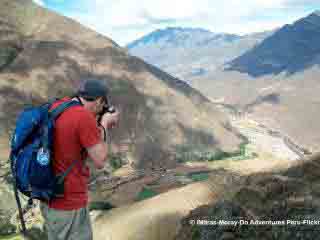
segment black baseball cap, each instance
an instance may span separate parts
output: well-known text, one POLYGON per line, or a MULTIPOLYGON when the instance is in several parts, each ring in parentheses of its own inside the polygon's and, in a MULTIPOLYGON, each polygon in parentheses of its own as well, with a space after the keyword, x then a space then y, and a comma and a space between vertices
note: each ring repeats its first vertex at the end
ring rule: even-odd
POLYGON ((86 80, 80 88, 79 87, 78 94, 79 96, 84 97, 88 99, 93 100, 97 99, 99 97, 104 97, 107 101, 109 92, 107 85, 103 80, 93 79, 88 79, 90 80, 86 80))

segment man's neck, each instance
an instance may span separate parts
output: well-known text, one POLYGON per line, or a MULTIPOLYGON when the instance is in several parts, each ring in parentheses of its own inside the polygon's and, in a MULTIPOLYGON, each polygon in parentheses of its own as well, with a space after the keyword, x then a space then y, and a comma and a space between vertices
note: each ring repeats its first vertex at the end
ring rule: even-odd
POLYGON ((89 109, 89 104, 85 104, 88 102, 86 100, 80 97, 77 96, 71 99, 79 102, 80 102, 83 107, 89 111, 96 115, 96 113, 92 112, 90 108, 89 109))

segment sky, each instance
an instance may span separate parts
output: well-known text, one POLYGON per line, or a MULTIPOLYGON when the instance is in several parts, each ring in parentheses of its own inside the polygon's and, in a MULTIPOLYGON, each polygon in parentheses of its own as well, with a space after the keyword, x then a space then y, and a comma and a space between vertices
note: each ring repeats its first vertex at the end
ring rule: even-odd
POLYGON ((230 0, 226 1, 220 0, 141 0, 137 1, 131 0, 32 0, 42 6, 74 19, 79 22, 116 41, 119 45, 123 46, 155 30, 170 27, 184 27, 203 28, 218 33, 232 33, 241 35, 268 30, 271 30, 293 22, 317 10, 320 10, 320 0, 230 0))

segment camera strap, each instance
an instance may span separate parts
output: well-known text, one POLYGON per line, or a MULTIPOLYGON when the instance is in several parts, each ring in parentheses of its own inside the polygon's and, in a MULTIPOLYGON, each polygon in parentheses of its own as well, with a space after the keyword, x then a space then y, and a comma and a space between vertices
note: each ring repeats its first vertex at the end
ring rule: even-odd
POLYGON ((106 130, 103 125, 99 122, 98 121, 98 125, 103 129, 104 135, 104 142, 106 142, 106 140, 107 136, 105 135, 107 135, 106 130))

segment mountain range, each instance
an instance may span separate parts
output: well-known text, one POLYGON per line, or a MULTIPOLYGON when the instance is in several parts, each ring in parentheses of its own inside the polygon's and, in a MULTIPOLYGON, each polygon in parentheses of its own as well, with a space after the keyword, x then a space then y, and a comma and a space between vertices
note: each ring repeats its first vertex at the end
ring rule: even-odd
MULTIPOLYGON (((214 102, 222 106, 227 106, 235 111, 244 113, 248 116, 272 127, 291 137, 298 143, 314 151, 319 150, 320 137, 317 133, 320 129, 319 124, 320 116, 318 94, 320 89, 319 78, 320 49, 318 44, 320 39, 320 15, 318 10, 307 16, 282 27, 269 32, 244 36, 231 42, 225 41, 221 44, 211 44, 209 48, 204 47, 207 51, 201 51, 201 47, 185 48, 181 51, 186 56, 192 56, 183 58, 181 54, 177 54, 179 48, 173 48, 171 43, 162 43, 161 47, 164 58, 153 57, 153 48, 157 48, 158 44, 149 43, 137 45, 128 51, 134 55, 140 51, 137 55, 144 58, 146 54, 153 64, 160 66, 164 70, 170 72, 175 76, 179 76, 214 102), (195 68, 200 69, 195 75, 191 73, 195 68), (162 65, 165 62, 171 63, 170 67, 162 65), (199 59, 205 59, 204 61, 199 63, 199 59), (239 45, 240 41, 245 44, 239 45)), ((198 38, 194 36, 188 39, 198 38)))
POLYGON ((127 48, 130 54, 137 56, 181 79, 188 81, 195 77, 202 77, 214 72, 222 66, 225 62, 230 61, 236 56, 239 56, 249 49, 259 43, 265 38, 271 34, 271 32, 265 32, 243 36, 232 34, 218 33, 214 33, 208 30, 197 28, 176 28, 170 27, 165 29, 159 29, 127 45, 127 48))

